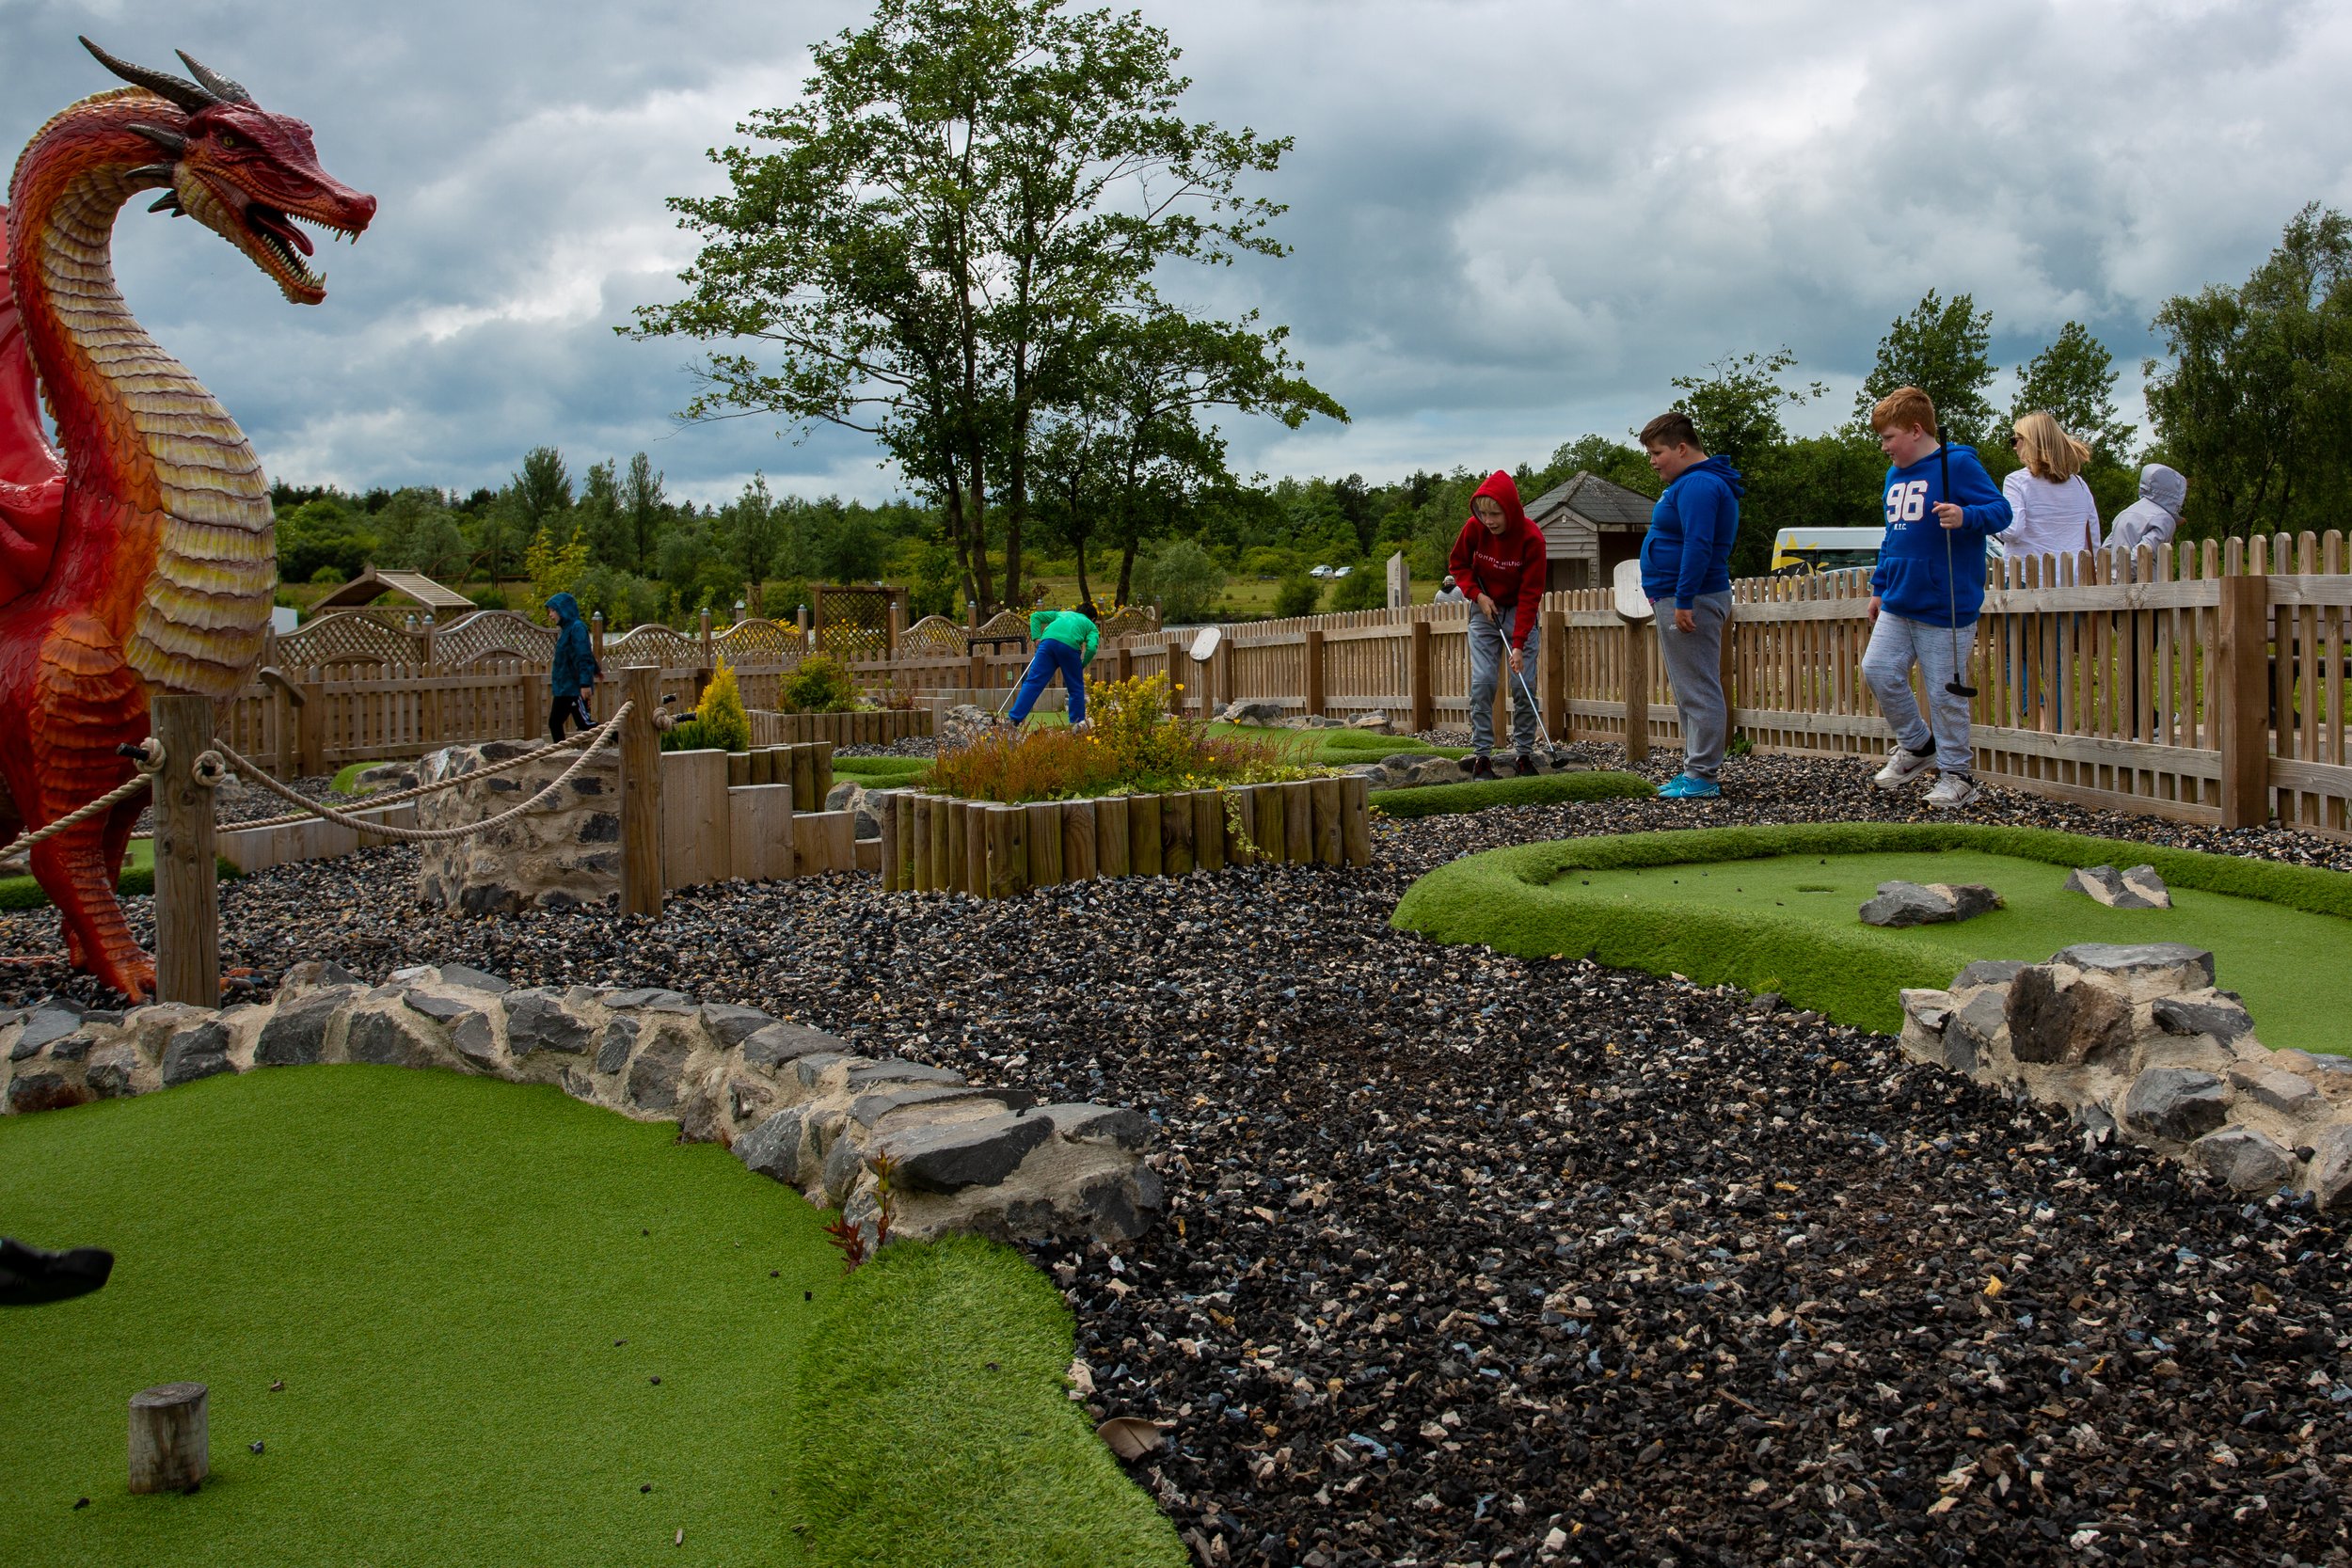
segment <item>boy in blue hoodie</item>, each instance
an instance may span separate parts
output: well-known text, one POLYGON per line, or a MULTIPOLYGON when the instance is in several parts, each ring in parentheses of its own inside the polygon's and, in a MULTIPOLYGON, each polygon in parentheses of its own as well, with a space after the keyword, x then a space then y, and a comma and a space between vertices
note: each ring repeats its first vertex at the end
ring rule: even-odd
POLYGON ((1934 764, 1941 775, 1926 798, 1930 807, 1952 811, 1971 804, 1981 791, 1974 782, 1969 698, 1948 689, 1965 682, 1986 578, 1985 540, 2011 525, 2012 510, 1970 447, 1941 442, 1932 401, 1917 388, 1904 386, 1878 402, 1870 421, 1891 464, 1883 488, 1885 532, 1871 581, 1871 638, 1860 668, 1896 737, 1887 761, 1871 782, 1892 791, 1934 764), (1922 716, 1909 681, 1915 663, 1927 694, 1932 721, 1922 716))
POLYGON ((590 632, 573 594, 560 591, 546 602, 558 622, 558 635, 551 663, 551 704, 548 720, 551 740, 563 741, 566 722, 582 731, 593 727, 589 705, 595 684, 601 673, 595 657, 590 632))
POLYGON ((1721 797, 1719 775, 1728 737, 1728 708, 1721 679, 1722 641, 1732 600, 1728 562, 1737 533, 1743 483, 1728 461, 1703 451, 1692 420, 1684 413, 1671 411, 1649 421, 1639 436, 1654 471, 1666 483, 1640 548, 1644 591, 1657 608, 1672 611, 1659 620, 1660 645, 1680 718, 1685 755, 1683 772, 1659 790, 1662 799, 1711 799, 1721 797))

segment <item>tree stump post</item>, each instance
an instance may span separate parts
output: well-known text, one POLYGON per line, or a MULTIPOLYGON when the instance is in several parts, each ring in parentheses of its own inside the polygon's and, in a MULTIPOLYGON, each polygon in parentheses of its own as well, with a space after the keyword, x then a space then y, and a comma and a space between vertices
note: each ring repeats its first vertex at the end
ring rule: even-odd
POLYGON ((1053 801, 1027 802, 1022 809, 1026 818, 1025 830, 1028 885, 1033 888, 1060 886, 1065 880, 1062 821, 1063 804, 1053 801))
POLYGON ((1222 871, 1226 866, 1223 790, 1209 788, 1193 792, 1193 858, 1197 869, 1207 872, 1222 871))
POLYGON ((1131 874, 1132 865, 1128 800, 1123 797, 1104 797, 1094 801, 1095 859, 1096 874, 1104 879, 1123 878, 1131 874))
POLYGON ((1131 874, 1137 876, 1156 876, 1161 874, 1163 863, 1162 847, 1161 798, 1152 794, 1126 797, 1130 847, 1129 862, 1131 874))
POLYGON ((214 789, 195 778, 196 760, 211 746, 216 719, 213 699, 199 695, 158 693, 151 698, 151 729, 165 750, 165 765, 153 782, 157 1001, 212 1008, 221 1006, 214 789))
POLYGON ((1098 874, 1095 800, 1079 800, 1061 803, 1061 820, 1063 839, 1062 873, 1065 882, 1073 883, 1095 879, 1098 874))
POLYGON ((623 859, 620 903, 622 914, 658 917, 662 911, 664 882, 662 848, 660 752, 655 719, 660 709, 660 669, 652 666, 630 666, 623 672, 623 698, 634 705, 621 728, 620 807, 623 859))
POLYGON ((1311 782, 1314 862, 1327 866, 1343 864, 1343 794, 1341 778, 1319 778, 1311 782))
MULTIPOLYGON (((150 1387, 133 1396, 129 1402, 129 1490, 135 1494, 194 1491, 209 1473, 208 1389, 202 1383, 183 1382, 150 1387)), ((210 699, 193 699, 209 705, 210 699)))
POLYGON ((1647 623, 1629 620, 1624 626, 1624 717, 1626 752, 1629 762, 1645 761, 1649 754, 1648 710, 1649 689, 1647 623))
POLYGON ((1344 862, 1349 865, 1362 867, 1371 864, 1371 831, 1369 817, 1369 781, 1361 775, 1350 775, 1341 779, 1343 847, 1344 862))
POLYGON ((1436 727, 1434 678, 1433 630, 1428 621, 1417 619, 1411 623, 1408 674, 1409 688, 1409 723, 1414 735, 1425 734, 1436 727))

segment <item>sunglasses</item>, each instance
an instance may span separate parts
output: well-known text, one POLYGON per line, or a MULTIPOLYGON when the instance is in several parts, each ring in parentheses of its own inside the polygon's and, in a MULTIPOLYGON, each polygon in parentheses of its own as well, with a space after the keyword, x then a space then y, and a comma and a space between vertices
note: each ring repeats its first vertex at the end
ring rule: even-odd
POLYGON ((2013 431, 2008 435, 2008 443, 2013 450, 2020 445, 2023 438, 2020 433, 2013 431))

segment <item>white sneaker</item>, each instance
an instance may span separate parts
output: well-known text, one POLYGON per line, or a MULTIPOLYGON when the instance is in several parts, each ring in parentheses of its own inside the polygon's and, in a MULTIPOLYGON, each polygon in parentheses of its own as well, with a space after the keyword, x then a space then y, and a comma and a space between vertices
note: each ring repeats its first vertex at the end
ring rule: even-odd
POLYGON ((1891 790, 1901 786, 1933 765, 1934 759, 1932 751, 1926 754, 1915 753, 1899 742, 1891 750, 1886 763, 1873 777, 1871 782, 1878 788, 1891 790))
POLYGON ((1965 774, 1944 773, 1925 797, 1925 803, 1931 808, 1942 810, 1955 810, 1964 808, 1976 801, 1982 793, 1982 788, 1965 774))

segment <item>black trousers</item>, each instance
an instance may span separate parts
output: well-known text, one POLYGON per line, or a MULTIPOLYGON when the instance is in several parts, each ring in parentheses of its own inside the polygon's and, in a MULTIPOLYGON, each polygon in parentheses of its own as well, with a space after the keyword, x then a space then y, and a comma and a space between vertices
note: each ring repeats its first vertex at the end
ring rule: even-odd
POLYGON ((564 738, 564 726, 568 721, 576 731, 590 727, 580 721, 580 700, 576 692, 569 693, 558 691, 553 695, 548 720, 551 740, 560 741, 564 738))

